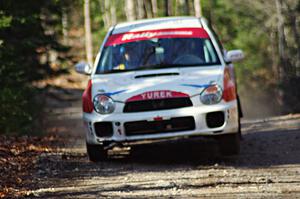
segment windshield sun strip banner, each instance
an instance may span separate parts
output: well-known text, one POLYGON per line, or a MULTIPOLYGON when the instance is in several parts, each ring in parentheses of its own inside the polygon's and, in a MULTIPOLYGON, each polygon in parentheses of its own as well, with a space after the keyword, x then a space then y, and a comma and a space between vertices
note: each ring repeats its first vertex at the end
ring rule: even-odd
POLYGON ((202 28, 177 28, 175 29, 168 29, 150 30, 133 32, 129 32, 111 35, 105 44, 105 46, 109 46, 121 44, 131 42, 145 40, 156 38, 209 38, 209 36, 207 32, 202 28))

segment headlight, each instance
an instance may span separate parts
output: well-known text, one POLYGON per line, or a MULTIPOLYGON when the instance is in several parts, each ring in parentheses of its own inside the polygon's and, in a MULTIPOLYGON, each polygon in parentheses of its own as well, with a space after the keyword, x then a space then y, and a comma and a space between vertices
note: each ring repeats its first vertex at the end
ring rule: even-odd
POLYGON ((216 104, 220 102, 222 98, 222 90, 220 86, 216 85, 210 85, 210 86, 206 88, 206 89, 202 91, 200 95, 200 99, 203 104, 209 105, 216 104))
POLYGON ((109 97, 105 95, 99 94, 94 97, 93 102, 95 111, 101 114, 107 114, 112 113, 115 109, 115 102, 109 97))

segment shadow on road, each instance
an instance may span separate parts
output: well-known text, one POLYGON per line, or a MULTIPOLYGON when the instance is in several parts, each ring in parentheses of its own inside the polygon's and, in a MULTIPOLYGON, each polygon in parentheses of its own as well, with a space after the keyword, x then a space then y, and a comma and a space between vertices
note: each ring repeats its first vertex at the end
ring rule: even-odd
MULTIPOLYGON (((269 172, 269 168, 276 166, 278 168, 285 165, 294 165, 296 166, 300 164, 300 148, 299 144, 300 134, 299 130, 275 130, 267 131, 247 132, 244 136, 242 143, 241 154, 235 157, 225 158, 219 155, 217 144, 214 140, 188 140, 169 143, 148 145, 136 147, 129 156, 117 159, 113 158, 101 163, 92 163, 88 161, 85 153, 67 153, 47 156, 40 159, 37 178, 48 179, 39 182, 35 187, 38 188, 48 187, 54 183, 59 186, 64 186, 77 187, 79 182, 81 186, 71 191, 57 189, 55 192, 46 194, 45 196, 66 197, 71 193, 73 197, 82 197, 86 194, 93 195, 98 194, 99 197, 110 192, 155 191, 178 188, 176 183, 171 184, 174 179, 190 182, 200 177, 196 177, 202 173, 218 173, 218 175, 229 172, 234 176, 235 170, 239 173, 244 172, 247 177, 247 170, 254 171, 252 170, 261 171, 250 175, 264 175, 269 172), (163 179, 169 183, 167 184, 158 185, 155 180, 149 179, 149 175, 153 178, 163 179), (131 179, 132 184, 127 184, 125 179, 131 179), (134 181, 135 177, 139 183, 135 185, 134 181), (143 183, 151 184, 151 186, 143 186, 143 183), (156 175, 163 175, 160 177, 152 177, 156 175), (112 180, 107 184, 106 179, 112 180), (183 175, 188 172, 188 177, 183 175), (193 180, 193 172, 196 176, 193 180), (122 183, 117 180, 122 179, 122 183), (109 186, 106 188, 102 185, 109 186)), ((235 177, 228 178, 228 182, 220 182, 218 177, 215 178, 213 174, 209 174, 214 181, 209 183, 204 180, 200 180, 198 186, 191 183, 180 185, 180 190, 185 188, 196 190, 220 185, 232 186, 231 179, 235 177)), ((245 181, 241 178, 236 185, 251 184, 248 177, 245 181)), ((260 183, 266 184, 265 180, 261 182, 254 181, 255 184, 260 183)))
MULTIPOLYGON (((272 166, 278 166, 288 164, 300 164, 300 147, 299 143, 300 137, 300 130, 280 130, 278 131, 247 132, 243 137, 241 152, 238 156, 225 158, 219 155, 217 144, 214 140, 201 140, 197 139, 180 141, 169 143, 144 145, 133 148, 129 156, 118 158, 113 157, 105 162, 97 163, 89 162, 85 153, 68 153, 58 157, 54 157, 48 156, 48 167, 54 167, 47 170, 50 171, 53 169, 62 171, 59 175, 64 178, 75 178, 87 176, 98 176, 96 175, 107 176, 120 175, 132 172, 140 172, 170 170, 196 168, 216 167, 220 168, 224 167, 245 168, 264 168, 272 166)), ((57 174, 49 172, 48 175, 57 174)))
POLYGON ((287 164, 300 164, 300 130, 281 130, 277 131, 273 130, 274 131, 251 132, 244 135, 241 144, 241 151, 240 155, 233 157, 222 157, 219 153, 217 143, 212 140, 192 140, 168 144, 161 144, 145 146, 141 146, 133 150, 132 156, 124 161, 146 164, 175 164, 198 165, 212 165, 217 164, 238 167, 266 167, 287 164))
MULTIPOLYGON (((233 188, 221 193, 222 197, 232 197, 231 191, 235 191, 237 186, 246 186, 245 190, 249 190, 247 186, 260 185, 266 186, 268 181, 272 183, 280 174, 284 180, 290 176, 294 179, 295 169, 300 163, 300 116, 293 118, 276 119, 243 122, 243 139, 241 143, 241 152, 239 156, 225 158, 220 155, 217 143, 214 139, 193 138, 162 143, 136 146, 132 148, 129 154, 122 157, 117 155, 104 162, 96 163, 89 162, 85 152, 85 144, 81 115, 81 103, 77 100, 69 100, 64 104, 52 100, 50 128, 53 128, 53 132, 58 134, 65 138, 67 144, 63 147, 61 153, 47 154, 39 159, 37 164, 34 188, 39 193, 38 197, 47 197, 60 198, 65 197, 84 198, 93 196, 104 197, 113 193, 118 195, 126 193, 135 193, 145 197, 150 192, 154 196, 166 190, 173 191, 177 189, 185 190, 200 191, 221 186, 233 188), (270 172, 274 173, 274 179, 268 179, 264 176, 270 172), (47 188, 54 186, 54 190, 47 188), (285 165, 289 165, 288 170, 285 165), (281 174, 284 169, 285 174, 281 174)), ((81 91, 72 91, 76 96, 68 96, 72 99, 80 99, 81 91)))

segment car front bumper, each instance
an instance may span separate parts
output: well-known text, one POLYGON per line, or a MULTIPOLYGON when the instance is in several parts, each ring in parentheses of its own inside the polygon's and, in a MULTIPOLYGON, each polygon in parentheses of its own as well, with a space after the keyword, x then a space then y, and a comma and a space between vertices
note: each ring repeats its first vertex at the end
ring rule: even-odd
POLYGON ((154 111, 131 113, 115 113, 107 115, 101 115, 95 112, 89 114, 84 112, 83 117, 86 133, 86 141, 90 144, 101 144, 104 142, 116 142, 123 143, 137 141, 143 141, 157 139, 164 139, 180 137, 199 136, 211 136, 238 132, 239 125, 238 122, 238 114, 237 101, 233 101, 228 103, 222 101, 221 103, 214 105, 208 105, 197 107, 196 106, 169 110, 154 111), (124 125, 126 122, 143 121, 153 121, 158 117, 164 120, 169 120, 172 118, 183 117, 187 117, 192 116, 195 122, 195 128, 192 130, 165 132, 152 134, 126 135, 126 131, 124 125), (214 112, 223 111, 225 116, 223 125, 215 128, 209 128, 206 119, 206 114, 214 112), (95 125, 93 125, 98 122, 111 122, 113 131, 111 136, 104 137, 96 135, 95 125))

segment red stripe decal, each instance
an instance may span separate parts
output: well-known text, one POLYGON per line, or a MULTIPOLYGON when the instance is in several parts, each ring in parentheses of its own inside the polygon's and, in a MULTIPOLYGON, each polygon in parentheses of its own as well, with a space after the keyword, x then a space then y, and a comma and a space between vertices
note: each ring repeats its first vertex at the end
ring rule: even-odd
POLYGON ((202 28, 178 28, 174 29, 170 29, 150 30, 145 31, 129 32, 111 35, 108 39, 105 45, 105 46, 109 46, 119 44, 136 41, 145 40, 153 38, 209 38, 209 36, 207 32, 202 28))
POLYGON ((151 91, 140 94, 132 97, 126 100, 126 102, 140 101, 147 100, 164 99, 171 98, 175 98, 188 97, 190 96, 184 93, 174 91, 164 90, 160 90, 158 91, 151 91))

